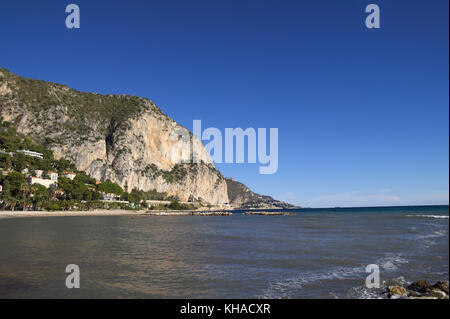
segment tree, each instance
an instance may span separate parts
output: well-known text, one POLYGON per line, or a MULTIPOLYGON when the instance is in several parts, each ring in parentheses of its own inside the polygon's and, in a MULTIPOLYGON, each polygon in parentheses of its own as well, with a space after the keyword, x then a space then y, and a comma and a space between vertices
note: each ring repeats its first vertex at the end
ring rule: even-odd
POLYGON ((5 198, 5 204, 6 202, 5 208, 6 210, 6 207, 10 207, 13 212, 15 209, 15 207, 18 201, 17 199, 11 196, 9 196, 5 198))
POLYGON ((26 209, 26 202, 27 196, 30 190, 29 185, 26 183, 22 183, 20 186, 20 191, 22 195, 23 207, 23 211, 27 210, 26 209))
POLYGON ((11 195, 14 197, 17 197, 21 195, 20 186, 21 185, 26 182, 24 175, 18 172, 12 171, 6 176, 5 180, 9 182, 11 195))
POLYGON ((10 170, 12 168, 12 164, 11 157, 9 156, 7 156, 5 162, 5 168, 6 170, 10 170))
POLYGON ((58 210, 59 208, 58 202, 54 201, 51 201, 47 208, 47 210, 52 211, 58 210))
POLYGON ((92 191, 92 199, 93 201, 97 201, 101 199, 102 198, 99 192, 95 191, 92 191))
POLYGON ((48 190, 42 185, 38 184, 35 184, 31 185, 31 192, 33 196, 32 198, 33 206, 33 210, 38 210, 45 205, 45 204, 48 199, 48 190))
POLYGON ((48 190, 48 197, 50 200, 54 200, 56 198, 55 189, 52 187, 51 186, 48 190))
POLYGON ((75 170, 76 168, 74 164, 67 160, 63 158, 60 159, 54 162, 55 165, 54 165, 57 170, 62 171, 71 170, 75 170))
POLYGON ((6 179, 3 183, 3 188, 2 192, 3 196, 10 196, 11 192, 10 184, 8 180, 6 179))
POLYGON ((25 155, 21 153, 17 153, 15 157, 14 158, 14 167, 15 171, 20 172, 27 167, 27 160, 25 155))
POLYGON ((122 188, 117 184, 108 180, 98 185, 98 190, 105 193, 112 193, 120 196, 124 194, 124 192, 122 188))
POLYGON ((80 182, 84 184, 89 184, 96 185, 96 181, 95 179, 88 176, 84 173, 83 172, 79 172, 74 179, 75 182, 80 182))

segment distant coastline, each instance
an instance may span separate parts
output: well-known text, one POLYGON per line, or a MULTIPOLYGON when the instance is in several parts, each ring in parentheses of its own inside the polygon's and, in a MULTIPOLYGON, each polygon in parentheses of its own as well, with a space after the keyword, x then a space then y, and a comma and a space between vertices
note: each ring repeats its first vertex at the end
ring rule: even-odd
MULTIPOLYGON (((418 206, 388 206, 366 207, 315 208, 304 208, 292 209, 270 208, 271 209, 255 208, 249 209, 249 208, 223 209, 216 208, 189 210, 149 210, 103 209, 81 210, 51 211, 24 211, 20 210, 10 211, 4 211, 0 210, 0 219, 37 217, 62 217, 66 216, 70 217, 83 216, 185 216, 189 215, 208 216, 214 215, 221 216, 232 215, 233 212, 244 213, 247 215, 287 215, 280 212, 290 212, 299 211, 303 212, 326 211, 330 212, 341 211, 345 211, 350 212, 354 210, 368 209, 372 211, 383 210, 392 210, 428 207, 447 207, 450 205, 422 205, 418 206)), ((413 215, 406 215, 406 217, 423 217, 448 218, 448 215, 441 215, 439 216, 415 214, 413 215)))

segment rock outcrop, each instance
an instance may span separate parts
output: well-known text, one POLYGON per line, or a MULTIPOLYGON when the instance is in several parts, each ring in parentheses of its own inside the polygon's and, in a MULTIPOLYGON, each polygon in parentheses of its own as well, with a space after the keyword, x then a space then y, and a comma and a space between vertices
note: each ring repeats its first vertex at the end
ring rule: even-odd
POLYGON ((448 295, 449 293, 449 282, 447 281, 439 281, 433 285, 433 288, 438 289, 444 292, 448 295))
POLYGON ((408 291, 404 288, 399 286, 389 286, 387 289, 390 294, 395 295, 399 295, 403 296, 404 295, 408 295, 408 291))
POLYGON ((386 290, 383 294, 387 295, 388 298, 395 299, 449 299, 449 285, 448 281, 439 281, 433 285, 423 280, 419 280, 408 285, 406 289, 400 286, 388 286, 386 290))
POLYGON ((149 99, 126 95, 104 95, 80 92, 59 84, 23 78, 13 74, 5 69, 0 69, 0 116, 2 120, 13 123, 19 132, 38 140, 54 151, 55 158, 63 157, 73 161, 79 170, 83 170, 98 180, 110 179, 128 190, 135 188, 146 191, 155 190, 179 197, 183 202, 191 199, 213 205, 221 205, 228 202, 227 184, 221 173, 216 169, 206 150, 197 138, 166 115, 149 99), (199 161, 192 163, 192 144, 199 145, 199 161), (185 136, 192 141, 186 148, 185 136))
POLYGON ((432 289, 432 285, 427 282, 423 280, 418 280, 420 281, 414 282, 407 287, 410 290, 415 291, 421 293, 425 293, 430 290, 432 289))

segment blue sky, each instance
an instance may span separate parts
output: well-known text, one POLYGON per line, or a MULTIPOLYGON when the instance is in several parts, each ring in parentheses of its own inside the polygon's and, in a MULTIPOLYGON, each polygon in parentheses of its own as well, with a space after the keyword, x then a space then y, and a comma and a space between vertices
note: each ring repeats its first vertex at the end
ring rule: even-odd
POLYGON ((275 175, 259 175, 259 164, 217 164, 225 176, 235 177, 257 192, 305 206, 317 207, 422 204, 448 204, 449 182, 449 82, 448 1, 367 1, 357 0, 263 1, 234 0, 220 1, 150 1, 7 1, 0 4, 0 65, 19 75, 62 83, 78 90, 111 94, 126 93, 150 98, 167 114, 186 127, 192 129, 192 121, 200 118, 204 127, 217 127, 223 131, 226 127, 279 128, 279 169, 275 175), (81 10, 81 28, 70 30, 65 27, 65 6, 70 3, 77 3, 81 10), (377 3, 381 9, 381 29, 365 29, 365 5, 377 3))

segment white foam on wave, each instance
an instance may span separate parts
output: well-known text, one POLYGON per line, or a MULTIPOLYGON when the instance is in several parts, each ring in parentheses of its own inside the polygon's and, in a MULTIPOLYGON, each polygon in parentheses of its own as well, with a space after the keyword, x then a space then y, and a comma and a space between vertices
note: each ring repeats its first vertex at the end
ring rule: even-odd
POLYGON ((356 287, 352 287, 349 292, 345 295, 345 298, 354 299, 383 299, 382 295, 376 290, 367 288, 364 286, 358 286, 356 287))
POLYGON ((449 215, 404 215, 407 217, 425 218, 429 218, 442 219, 449 219, 449 215))
MULTIPOLYGON (((364 281, 367 275, 365 271, 365 266, 357 267, 338 267, 323 271, 306 271, 292 277, 281 280, 275 283, 271 283, 268 289, 258 298, 286 298, 295 297, 296 293, 299 289, 306 288, 305 286, 312 285, 318 282, 333 280, 360 279, 364 281)), ((417 250, 424 250, 436 244, 436 239, 448 235, 448 226, 436 222, 433 228, 436 229, 430 233, 423 235, 414 236, 413 240, 417 250)), ((388 253, 384 256, 379 258, 373 263, 379 266, 383 273, 396 271, 404 264, 409 262, 402 253, 388 253)), ((372 289, 368 289, 361 285, 352 288, 350 293, 342 297, 353 298, 380 298, 380 294, 372 289)), ((443 215, 405 215, 409 217, 424 218, 449 219, 449 216, 443 215)), ((397 279, 406 282, 402 276, 397 279)), ((385 286, 385 281, 381 286, 385 286)), ((330 295, 336 294, 330 292, 330 295)))
POLYGON ((446 235, 448 233, 444 230, 436 230, 438 231, 434 231, 430 234, 418 236, 417 239, 420 240, 434 238, 438 238, 446 235))
POLYGON ((437 244, 436 239, 440 237, 446 236, 448 234, 448 230, 442 228, 442 229, 434 231, 432 233, 424 235, 418 236, 414 240, 418 242, 418 249, 423 250, 425 250, 437 244))
POLYGON ((388 286, 393 285, 402 286, 406 286, 412 283, 408 281, 402 276, 394 278, 387 280, 382 281, 379 289, 368 288, 364 285, 352 287, 345 296, 345 298, 356 299, 384 299, 388 297, 388 295, 383 293, 388 286))
POLYGON ((270 284, 270 287, 258 298, 268 298, 272 299, 283 298, 290 298, 290 292, 303 288, 303 287, 317 282, 335 279, 341 280, 354 277, 356 274, 365 272, 365 267, 342 267, 322 272, 312 271, 303 272, 295 276, 281 280, 278 282, 270 284))
MULTIPOLYGON (((281 280, 275 283, 270 284, 269 288, 260 296, 258 298, 268 299, 287 298, 291 297, 292 293, 309 285, 324 281, 333 280, 358 279, 365 281, 367 274, 365 270, 366 265, 355 267, 339 267, 328 270, 322 272, 318 271, 311 271, 303 272, 295 276, 281 280)), ((402 254, 386 254, 386 256, 378 259, 374 262, 385 272, 394 271, 402 264, 408 263, 408 260, 402 257, 402 254)))
POLYGON ((385 270, 386 271, 392 271, 397 270, 400 265, 408 263, 407 259, 403 258, 401 254, 386 254, 386 256, 377 260, 376 263, 381 268, 385 270))

